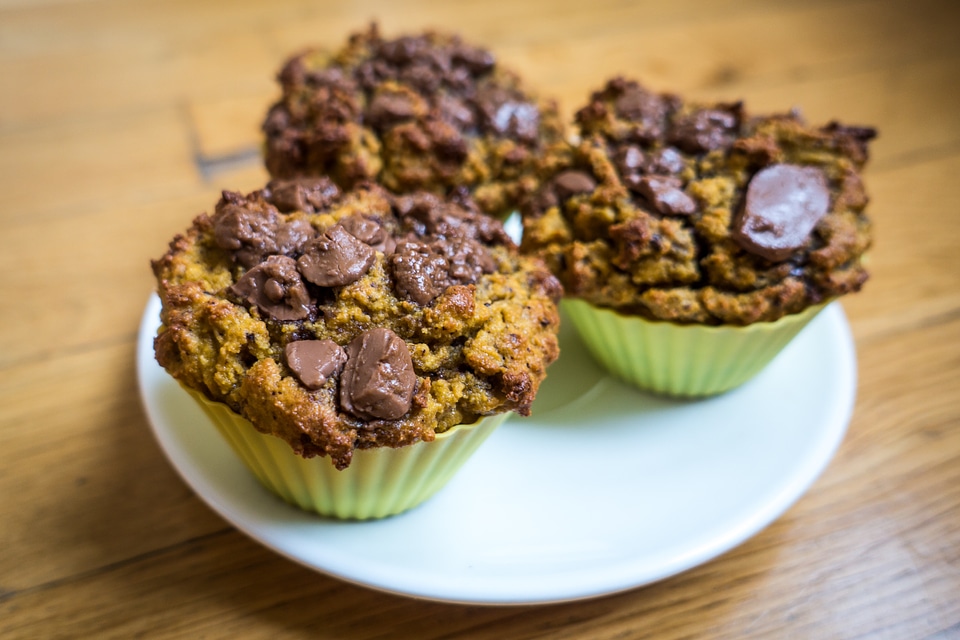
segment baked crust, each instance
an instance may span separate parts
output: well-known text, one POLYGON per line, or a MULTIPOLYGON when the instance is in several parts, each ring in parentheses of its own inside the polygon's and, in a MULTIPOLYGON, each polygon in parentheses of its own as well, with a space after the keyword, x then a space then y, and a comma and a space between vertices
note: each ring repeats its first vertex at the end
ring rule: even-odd
POLYGON ((278 76, 284 94, 272 107, 264 123, 266 165, 272 177, 329 176, 340 186, 348 189, 363 180, 374 180, 398 194, 424 189, 441 195, 465 187, 484 212, 501 217, 516 209, 521 199, 537 188, 542 159, 552 145, 563 143, 563 126, 554 102, 538 99, 525 89, 518 75, 497 62, 491 53, 463 42, 458 36, 432 32, 390 40, 382 38, 376 26, 352 35, 344 47, 332 53, 312 49, 288 59, 278 76))
POLYGON ((632 81, 617 77, 591 97, 591 102, 576 114, 582 140, 554 158, 554 177, 524 204, 523 251, 541 256, 563 284, 567 295, 629 314, 679 323, 743 325, 773 320, 861 288, 868 276, 861 258, 872 242, 871 224, 864 211, 868 200, 859 174, 867 160, 867 142, 877 134, 873 129, 832 124, 822 127, 807 126, 797 113, 749 117, 740 103, 708 105, 686 102, 673 95, 652 93, 632 81), (823 173, 829 194, 829 208, 803 242, 784 259, 773 261, 744 248, 735 231, 750 180, 762 169, 780 164, 816 168, 823 173), (564 191, 563 180, 573 186, 564 191))
POLYGON ((175 237, 165 255, 152 263, 162 304, 162 325, 155 342, 156 359, 174 378, 249 419, 259 431, 279 436, 304 458, 327 454, 339 469, 348 466, 354 449, 401 446, 434 439, 436 434, 487 415, 509 411, 527 414, 548 366, 559 355, 557 342, 559 285, 537 258, 521 255, 496 222, 479 213, 468 200, 452 202, 421 194, 399 199, 376 186, 364 185, 342 195, 327 188, 321 206, 281 212, 271 201, 282 201, 276 194, 290 186, 273 184, 271 188, 245 195, 225 192, 213 215, 200 214, 186 233, 175 237), (295 260, 303 253, 305 244, 266 243, 242 232, 226 237, 239 211, 249 232, 251 221, 268 220, 275 228, 286 229, 305 221, 318 236, 333 228, 351 228, 348 221, 373 220, 397 243, 429 242, 441 247, 452 241, 480 245, 491 260, 485 269, 467 270, 424 305, 397 291, 394 243, 384 242, 363 276, 344 286, 321 287, 305 282, 310 299, 305 318, 279 321, 259 306, 239 297, 237 283, 255 267, 277 260, 275 253, 250 259, 243 251, 255 246, 267 253, 284 251, 284 259, 295 260), (306 388, 287 364, 283 352, 291 341, 330 340, 345 349, 355 338, 374 328, 387 328, 403 340, 412 360, 416 381, 409 410, 397 420, 363 420, 342 409, 339 372, 317 389, 306 388))

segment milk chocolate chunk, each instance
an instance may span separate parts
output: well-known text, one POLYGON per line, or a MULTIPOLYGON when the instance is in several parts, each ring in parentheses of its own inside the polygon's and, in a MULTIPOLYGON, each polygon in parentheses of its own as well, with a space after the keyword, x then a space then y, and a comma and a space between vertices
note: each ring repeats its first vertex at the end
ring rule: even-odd
POLYGON ((316 236, 316 231, 307 220, 298 219, 278 224, 275 235, 275 241, 276 253, 280 254, 289 255, 297 253, 304 244, 311 239, 316 236))
POLYGON ((318 389, 323 386, 328 379, 339 372, 346 361, 346 354, 342 348, 331 340, 302 340, 288 343, 285 348, 285 358, 288 366, 304 386, 312 390, 318 389))
POLYGON ((263 257, 276 252, 275 236, 278 216, 274 210, 256 211, 246 208, 243 201, 236 201, 233 194, 225 192, 223 198, 217 206, 213 219, 214 240, 219 247, 232 252, 235 260, 244 266, 249 268, 259 263, 263 257))
POLYGON ((822 170, 814 167, 783 164, 777 164, 766 168, 757 173, 749 183, 743 208, 734 223, 732 238, 745 250, 772 261, 782 261, 806 243, 810 233, 829 208, 830 198, 827 182, 822 170))
POLYGON ((395 248, 396 244, 391 235, 383 228, 379 222, 365 216, 357 214, 341 220, 340 225, 349 233, 362 242, 381 252, 388 254, 392 253, 395 248))
POLYGON ((306 280, 319 286, 330 287, 348 285, 360 279, 369 269, 375 260, 376 253, 370 246, 360 241, 337 224, 322 235, 304 245, 303 253, 297 261, 297 265, 306 280))
POLYGON ((637 191, 644 196, 657 212, 667 215, 689 215, 695 212, 697 207, 695 201, 682 190, 682 182, 679 178, 666 176, 645 176, 638 181, 637 191))
POLYGON ((678 118, 674 123, 670 133, 670 141, 682 150, 691 153, 699 153, 729 147, 736 138, 739 121, 737 112, 738 105, 734 105, 730 110, 710 109, 702 109, 678 118))
POLYGON ((310 305, 314 303, 301 279, 294 260, 288 256, 270 256, 263 262, 247 271, 230 289, 231 293, 249 304, 258 308, 272 319, 281 321, 302 320, 310 315, 310 305))
POLYGON ((680 153, 676 148, 670 147, 665 147, 655 152, 648 155, 646 167, 647 173, 662 174, 675 174, 681 172, 684 168, 684 162, 680 153))
POLYGON ((341 195, 338 188, 327 176, 318 178, 302 178, 291 180, 272 180, 267 186, 265 193, 266 199, 283 212, 301 211, 309 213, 316 213, 326 209, 341 195))
POLYGON ((635 84, 630 84, 625 87, 624 93, 615 100, 614 107, 617 115, 634 123, 636 136, 643 141, 649 142, 662 137, 664 130, 664 124, 668 111, 668 103, 662 97, 650 92, 635 84))
POLYGON ((390 263, 397 289, 399 294, 412 300, 421 306, 429 304, 451 284, 448 274, 448 263, 444 256, 432 250, 428 244, 416 241, 400 242, 390 259, 390 263))
POLYGON ((374 328, 355 338, 347 347, 347 361, 341 378, 340 403, 344 410, 362 420, 396 420, 409 411, 417 381, 409 351, 405 342, 393 332, 385 328, 374 328))
POLYGON ((416 115, 416 111, 412 96, 405 95, 401 93, 390 93, 382 92, 375 95, 367 109, 364 120, 371 126, 378 129, 382 129, 402 121, 410 119, 416 115))
POLYGON ((578 194, 592 192, 596 187, 596 181, 589 175, 582 171, 572 170, 568 170, 560 173, 554 180, 555 188, 558 196, 565 199, 578 194))

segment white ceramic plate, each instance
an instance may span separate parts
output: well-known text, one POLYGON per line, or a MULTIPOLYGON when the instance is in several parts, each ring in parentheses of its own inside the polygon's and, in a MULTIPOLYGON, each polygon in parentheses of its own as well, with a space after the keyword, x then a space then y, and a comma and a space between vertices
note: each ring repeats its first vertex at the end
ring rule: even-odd
POLYGON ((762 374, 736 391, 704 401, 673 401, 638 392, 605 375, 592 361, 567 322, 561 334, 562 357, 551 369, 530 418, 511 418, 481 448, 444 490, 420 507, 396 517, 370 522, 340 522, 306 514, 276 499, 257 483, 190 399, 155 362, 151 342, 158 326, 159 302, 155 295, 148 303, 139 333, 138 368, 142 396, 149 420, 166 455, 193 490, 234 526, 273 550, 318 571, 379 590, 439 601, 481 604, 546 603, 594 597, 642 586, 701 564, 738 545, 777 518, 804 493, 830 460, 845 432, 855 397, 856 369, 853 342, 841 307, 834 303, 818 316, 762 374))

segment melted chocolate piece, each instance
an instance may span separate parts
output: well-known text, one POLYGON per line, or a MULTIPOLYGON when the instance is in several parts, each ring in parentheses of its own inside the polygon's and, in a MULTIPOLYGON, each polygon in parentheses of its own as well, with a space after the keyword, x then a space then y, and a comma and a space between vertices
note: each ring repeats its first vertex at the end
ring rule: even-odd
POLYGON ((395 207, 398 215, 406 225, 418 236, 430 235, 448 238, 461 237, 474 239, 493 244, 511 244, 512 242, 500 222, 477 211, 474 204, 465 196, 459 199, 457 204, 448 203, 432 194, 422 192, 396 198, 395 207))
POLYGON ((265 198, 283 212, 303 211, 309 213, 316 213, 327 209, 340 195, 339 189, 328 177, 319 178, 302 178, 291 180, 272 180, 265 191, 265 198))
POLYGON ((281 223, 277 226, 275 234, 275 252, 279 254, 290 255, 298 252, 303 245, 311 239, 316 236, 316 231, 307 220, 298 219, 281 223))
POLYGON ((473 75, 480 75, 486 73, 492 69, 496 61, 494 56, 486 50, 460 43, 452 50, 452 60, 454 63, 461 64, 467 68, 473 75))
POLYGON ((717 149, 724 149, 732 145, 736 137, 739 124, 739 105, 733 105, 729 110, 713 109, 702 109, 678 118, 674 122, 670 132, 670 141, 682 150, 691 153, 700 153, 717 149))
POLYGON ((392 236, 376 221, 360 214, 356 214, 340 221, 340 225, 349 233, 362 242, 381 252, 388 254, 392 253, 396 247, 396 243, 392 236))
POLYGON ((455 237, 450 239, 438 239, 431 242, 409 241, 398 244, 396 251, 391 257, 390 262, 398 293, 422 306, 429 304, 449 287, 455 284, 470 284, 476 282, 483 273, 492 273, 496 267, 493 258, 484 246, 469 238, 455 237))
POLYGON ((366 110, 365 121, 371 126, 381 130, 387 127, 412 118, 416 115, 415 106, 411 97, 398 93, 377 93, 366 110))
POLYGON ((757 173, 750 182, 742 211, 735 221, 732 237, 745 250, 774 262, 784 260, 805 244, 810 233, 816 224, 829 210, 830 196, 826 179, 821 169, 815 167, 779 164, 765 168, 757 173))
POLYGON ((314 302, 301 279, 294 260, 286 256, 269 256, 263 262, 247 271, 230 289, 231 293, 251 305, 257 307, 272 319, 281 321, 302 320, 310 315, 310 307, 314 302))
POLYGON ((677 177, 646 176, 638 180, 637 191, 644 196, 657 212, 667 215, 689 215, 695 212, 697 208, 695 201, 682 190, 682 181, 677 177))
POLYGON ((596 181, 586 172, 574 170, 568 170, 560 173, 554 180, 554 186, 557 194, 560 198, 565 199, 577 194, 590 193, 596 188, 596 181))
POLYGON ((339 373, 347 359, 346 354, 342 348, 331 340, 303 340, 288 343, 285 348, 285 355, 286 363, 303 385, 312 390, 316 390, 323 386, 330 377, 339 373))
POLYGON ((322 235, 304 245, 303 253, 297 261, 297 265, 306 280, 319 286, 328 287, 348 285, 358 280, 368 271, 375 261, 375 251, 368 245, 360 241, 337 224, 322 235))
POLYGON ((635 126, 635 134, 641 141, 650 142, 663 136, 666 117, 668 113, 668 103, 662 97, 650 92, 635 84, 625 86, 624 92, 614 102, 614 108, 617 115, 622 118, 630 120, 635 126))
POLYGON ((410 354, 405 341, 387 328, 374 328, 355 338, 347 347, 347 361, 341 378, 340 403, 344 410, 362 420, 396 420, 409 411, 417 381, 410 354))
POLYGON ((676 174, 682 171, 685 165, 682 157, 679 151, 672 147, 665 147, 648 155, 645 167, 646 172, 657 174, 676 174))
POLYGON ((448 275, 448 266, 446 258, 438 252, 432 251, 428 244, 415 241, 398 243, 395 253, 391 256, 390 263, 398 293, 412 300, 421 306, 428 305, 451 284, 448 275))
POLYGON ((258 264, 264 256, 276 252, 275 234, 278 221, 277 213, 269 208, 263 212, 254 211, 247 208, 231 192, 224 192, 223 198, 218 204, 213 219, 214 240, 219 247, 233 252, 236 261, 248 268, 258 264))

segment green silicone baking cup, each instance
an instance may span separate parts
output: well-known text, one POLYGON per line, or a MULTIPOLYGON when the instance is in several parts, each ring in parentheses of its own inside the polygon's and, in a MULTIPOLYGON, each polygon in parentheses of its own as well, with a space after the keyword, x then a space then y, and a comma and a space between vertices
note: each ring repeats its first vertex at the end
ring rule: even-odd
POLYGON ((287 502, 304 510, 335 518, 362 520, 380 518, 397 514, 417 506, 438 492, 483 442, 508 417, 508 413, 486 417, 474 423, 456 426, 437 436, 433 442, 422 442, 399 448, 375 448, 355 451, 350 466, 338 471, 326 457, 304 458, 296 454, 286 442, 274 436, 261 433, 247 420, 222 403, 211 401, 197 391, 184 387, 202 408, 234 451, 263 486, 287 502))
POLYGON ((768 365, 777 355, 828 303, 812 306, 802 312, 786 316, 776 321, 755 323, 747 326, 716 326, 682 325, 624 315, 609 309, 597 307, 578 299, 564 298, 561 304, 589 350, 597 361, 615 376, 642 389, 666 395, 682 397, 701 397, 719 394, 744 384, 768 365))

